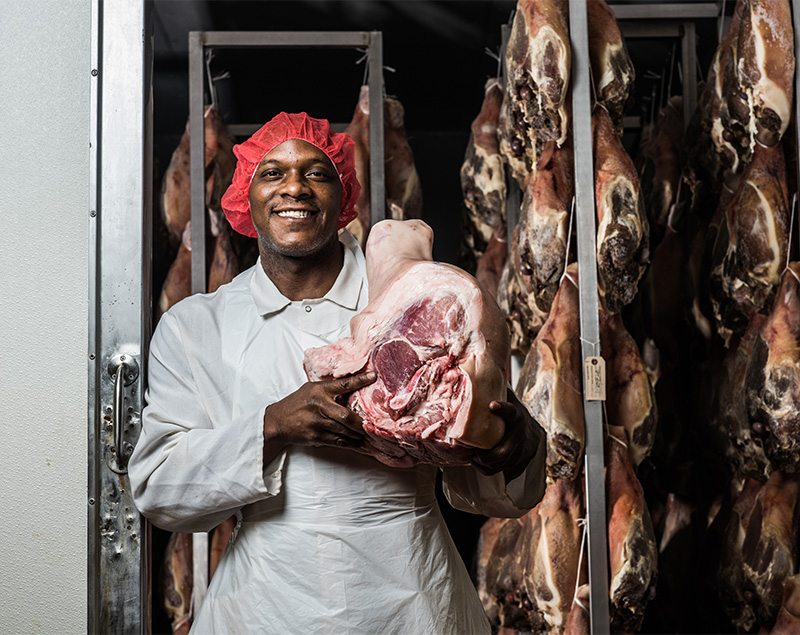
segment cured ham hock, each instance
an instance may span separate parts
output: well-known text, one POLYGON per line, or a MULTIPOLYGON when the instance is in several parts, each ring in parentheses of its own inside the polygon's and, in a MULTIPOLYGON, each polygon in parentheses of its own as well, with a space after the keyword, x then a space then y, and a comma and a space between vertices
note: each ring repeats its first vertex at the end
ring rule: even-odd
POLYGON ((376 382, 350 395, 348 405, 363 418, 366 433, 364 450, 386 464, 401 467, 420 461, 444 465, 462 465, 468 463, 474 448, 491 448, 504 436, 504 423, 487 409, 490 401, 505 399, 509 334, 501 312, 487 291, 481 288, 475 279, 456 267, 432 261, 433 232, 423 221, 384 221, 374 226, 367 243, 366 254, 370 301, 367 307, 351 321, 351 336, 330 345, 305 351, 304 367, 310 380, 342 377, 364 370, 374 370, 378 376, 376 382))

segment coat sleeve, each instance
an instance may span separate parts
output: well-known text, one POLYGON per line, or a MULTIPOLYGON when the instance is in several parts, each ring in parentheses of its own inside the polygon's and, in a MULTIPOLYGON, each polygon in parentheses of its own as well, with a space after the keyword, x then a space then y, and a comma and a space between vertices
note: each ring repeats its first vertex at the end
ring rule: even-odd
POLYGON ((502 472, 489 476, 483 474, 472 466, 448 468, 443 468, 443 488, 445 495, 452 506, 460 510, 497 518, 510 518, 522 516, 535 506, 543 497, 545 486, 545 472, 546 440, 543 430, 536 451, 523 473, 508 483, 502 472))
POLYGON ((179 323, 168 313, 162 317, 151 343, 148 373, 147 404, 142 413, 142 430, 129 464, 129 475, 134 501, 139 511, 159 527, 173 531, 189 532, 210 530, 243 506, 280 492, 285 451, 267 466, 263 465, 263 418, 266 405, 230 421, 212 423, 203 404, 203 395, 199 394, 183 343, 179 323))

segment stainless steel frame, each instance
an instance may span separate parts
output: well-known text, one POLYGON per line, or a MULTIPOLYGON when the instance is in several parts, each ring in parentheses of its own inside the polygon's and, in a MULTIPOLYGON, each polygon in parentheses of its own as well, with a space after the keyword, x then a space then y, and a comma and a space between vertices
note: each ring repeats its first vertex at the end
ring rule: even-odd
MULTIPOLYGON (((596 246, 592 120, 591 68, 589 64, 588 19, 585 0, 569 0, 570 36, 574 53, 572 60, 572 88, 573 140, 575 163, 575 184, 577 247, 579 270, 580 323, 583 359, 601 355, 600 349, 596 246)), ((592 633, 609 633, 608 551, 604 465, 604 448, 605 430, 603 418, 603 402, 584 400, 586 441, 585 458, 585 487, 587 547, 590 593, 590 621, 592 633)))
POLYGON ((148 566, 149 526, 134 507, 125 467, 128 452, 138 437, 143 395, 143 377, 150 326, 150 238, 152 186, 151 66, 152 52, 145 1, 92 0, 92 67, 86 73, 91 85, 89 235, 88 414, 89 467, 88 472, 88 632, 133 633, 150 630, 150 583, 148 566), (144 369, 134 378, 133 363, 144 369), (113 359, 124 363, 115 370, 113 359), (115 420, 122 425, 113 432, 115 420))
MULTIPOLYGON (((190 106, 191 154, 190 166, 191 184, 192 293, 206 292, 206 222, 204 184, 204 141, 203 126, 194 124, 203 120, 205 77, 204 61, 206 50, 213 48, 343 48, 366 49, 369 68, 370 146, 370 205, 373 224, 385 218, 385 185, 383 161, 375 161, 373 157, 383 157, 384 151, 383 119, 384 115, 382 104, 384 90, 383 79, 382 32, 303 32, 191 31, 189 35, 190 86, 189 91, 190 106)), ((252 124, 246 124, 236 131, 242 132, 252 128, 252 124)))

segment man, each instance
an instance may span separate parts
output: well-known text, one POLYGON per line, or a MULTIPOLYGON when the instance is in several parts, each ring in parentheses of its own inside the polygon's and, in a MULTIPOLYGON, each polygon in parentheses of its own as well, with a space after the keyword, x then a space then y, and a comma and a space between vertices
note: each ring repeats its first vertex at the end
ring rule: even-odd
MULTIPOLYGON (((238 161, 232 185, 223 198, 223 208, 234 230, 258 237, 260 257, 256 265, 213 294, 191 296, 164 315, 151 343, 148 393, 140 440, 130 461, 129 473, 137 507, 157 525, 175 531, 206 531, 236 512, 240 526, 214 577, 192 632, 478 633, 490 631, 479 600, 441 518, 434 496, 435 468, 392 469, 357 451, 364 437, 359 417, 343 405, 346 395, 376 380, 372 372, 336 380, 308 383, 302 368, 303 351, 347 336, 350 319, 367 305, 364 255, 351 235, 337 231, 354 217, 359 188, 354 169, 353 142, 345 134, 331 134, 326 121, 281 113, 235 150, 238 161)), ((512 395, 513 402, 493 402, 489 407, 507 422, 507 434, 495 448, 476 453, 475 467, 444 469, 445 492, 452 503, 463 509, 495 515, 520 515, 540 499, 544 486, 542 432, 512 395)))

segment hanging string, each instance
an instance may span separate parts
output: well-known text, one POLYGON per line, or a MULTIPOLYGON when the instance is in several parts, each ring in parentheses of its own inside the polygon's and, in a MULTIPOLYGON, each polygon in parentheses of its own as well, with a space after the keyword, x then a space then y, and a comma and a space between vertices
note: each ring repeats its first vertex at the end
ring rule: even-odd
POLYGON ((725 18, 726 0, 722 0, 722 4, 721 8, 719 24, 718 31, 718 45, 722 41, 724 22, 725 22, 725 18))
POLYGON ((580 586, 582 564, 584 555, 584 551, 586 544, 587 526, 588 524, 586 516, 578 519, 577 523, 582 528, 581 543, 580 542, 579 556, 574 593, 573 598, 573 602, 577 604, 584 610, 589 610, 583 604, 578 597, 578 590, 580 586))
POLYGON ((667 96, 664 105, 668 103, 669 99, 672 95, 672 88, 677 48, 677 43, 673 41, 673 44, 670 58, 669 71, 669 75, 667 85, 667 96))
POLYGON ((787 244, 787 251, 786 262, 784 271, 789 268, 789 264, 791 260, 791 248, 793 232, 794 221, 797 210, 797 200, 798 198, 797 193, 795 193, 792 200, 792 204, 790 214, 790 221, 787 244))
POLYGON ((497 62, 496 78, 499 80, 501 78, 502 68, 502 58, 499 51, 495 52, 488 47, 485 47, 484 53, 497 62))
POLYGON ((209 85, 209 90, 211 102, 210 105, 216 109, 217 101, 216 89, 213 76, 211 70, 211 63, 214 57, 213 49, 209 49, 206 53, 205 58, 205 68, 209 85))
POLYGON ((571 203, 568 225, 567 240, 565 252, 565 256, 563 269, 561 278, 559 284, 567 274, 567 268, 569 263, 569 259, 572 237, 572 232, 574 215, 576 203, 576 199, 573 195, 571 203))

